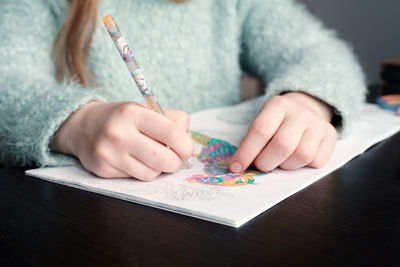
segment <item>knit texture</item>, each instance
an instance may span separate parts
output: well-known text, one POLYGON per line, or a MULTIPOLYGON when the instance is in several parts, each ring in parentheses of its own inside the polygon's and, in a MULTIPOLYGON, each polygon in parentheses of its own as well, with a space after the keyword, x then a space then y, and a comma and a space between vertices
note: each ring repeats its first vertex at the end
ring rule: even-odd
POLYGON ((4 0, 0 2, 0 21, 0 108, 0 160, 7 165, 27 165, 52 166, 74 164, 74 158, 49 151, 48 145, 57 130, 70 114, 91 99, 105 102, 120 101, 143 101, 101 21, 102 16, 112 14, 130 46, 147 79, 163 106, 190 112, 213 107, 238 103, 240 99, 239 85, 242 72, 248 72, 262 79, 266 83, 266 94, 258 99, 259 109, 268 97, 287 91, 303 91, 321 99, 337 109, 342 117, 343 129, 347 129, 356 117, 364 98, 365 86, 363 74, 351 50, 344 42, 337 39, 332 31, 326 29, 297 2, 289 0, 192 0, 183 4, 176 4, 167 0, 103 0, 98 8, 99 20, 91 48, 88 65, 95 75, 99 84, 97 88, 84 88, 75 82, 67 81, 59 83, 54 78, 54 72, 50 54, 54 39, 65 17, 66 2, 47 0, 24 1, 4 0))

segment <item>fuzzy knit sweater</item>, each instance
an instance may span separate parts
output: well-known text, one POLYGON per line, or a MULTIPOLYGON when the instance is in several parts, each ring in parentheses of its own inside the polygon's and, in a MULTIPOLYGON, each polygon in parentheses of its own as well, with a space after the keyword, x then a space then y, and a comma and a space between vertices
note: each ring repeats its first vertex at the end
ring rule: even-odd
POLYGON ((49 142, 56 131, 71 113, 90 100, 111 101, 141 101, 143 100, 100 19, 105 15, 112 14, 133 51, 136 58, 163 106, 190 112, 213 107, 239 103, 239 85, 242 73, 252 73, 266 83, 265 94, 258 99, 259 108, 270 97, 289 90, 303 91, 325 101, 341 114, 343 129, 347 129, 356 116, 364 99, 365 85, 362 71, 348 46, 307 12, 304 6, 292 0, 192 0, 183 4, 176 4, 167 0, 102 0, 98 9, 99 19, 90 52, 88 65, 95 75, 99 86, 95 88, 84 88, 77 83, 69 81, 59 83, 55 80, 53 66, 50 54, 54 38, 63 22, 68 5, 66 0, 1 0, 0 5, 0 63, 0 161, 6 165, 28 165, 49 166, 74 164, 75 160, 71 157, 50 151, 49 142))

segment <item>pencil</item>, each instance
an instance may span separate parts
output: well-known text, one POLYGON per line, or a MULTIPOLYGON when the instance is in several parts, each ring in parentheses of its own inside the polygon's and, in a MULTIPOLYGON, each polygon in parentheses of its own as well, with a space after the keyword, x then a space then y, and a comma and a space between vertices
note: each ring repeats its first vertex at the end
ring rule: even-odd
MULTIPOLYGON (((156 98, 153 92, 145 79, 143 73, 127 43, 119 29, 115 21, 111 15, 105 15, 102 20, 108 32, 120 54, 128 69, 139 90, 144 98, 146 103, 148 107, 154 111, 159 113, 165 115, 163 110, 156 98)), ((183 160, 183 163, 186 168, 189 168, 189 163, 185 160, 183 160)))

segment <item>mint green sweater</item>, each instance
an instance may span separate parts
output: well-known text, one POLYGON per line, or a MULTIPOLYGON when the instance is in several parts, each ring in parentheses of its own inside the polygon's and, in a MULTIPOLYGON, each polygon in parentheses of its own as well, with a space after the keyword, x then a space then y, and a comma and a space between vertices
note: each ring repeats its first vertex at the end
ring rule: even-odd
POLYGON ((0 17, 0 147, 0 161, 7 165, 66 165, 75 163, 73 158, 50 151, 48 145, 57 129, 70 114, 91 99, 106 101, 142 101, 142 97, 136 88, 131 77, 100 20, 106 13, 114 16, 123 34, 133 49, 136 58, 163 106, 190 112, 218 106, 239 103, 239 82, 243 72, 250 73, 262 79, 266 83, 265 94, 257 100, 260 107, 269 97, 291 90, 303 91, 323 100, 337 109, 341 116, 343 128, 347 129, 356 116, 364 98, 365 86, 362 72, 355 58, 346 44, 335 37, 334 32, 326 29, 299 4, 292 0, 192 0, 183 4, 176 4, 166 0, 102 0, 98 9, 99 21, 91 48, 88 64, 95 75, 99 84, 97 88, 86 89, 74 82, 68 81, 59 84, 55 79, 50 53, 54 38, 63 22, 66 2, 53 0, 1 0, 0 7, 2 13, 0 17))

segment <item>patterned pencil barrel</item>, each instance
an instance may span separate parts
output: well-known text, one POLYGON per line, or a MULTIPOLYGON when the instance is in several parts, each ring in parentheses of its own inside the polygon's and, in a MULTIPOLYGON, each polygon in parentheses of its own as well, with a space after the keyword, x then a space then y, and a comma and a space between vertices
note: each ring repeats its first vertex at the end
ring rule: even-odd
POLYGON ((127 42, 120 31, 115 21, 111 15, 106 15, 102 20, 108 32, 120 54, 128 69, 131 74, 133 79, 144 98, 148 107, 155 111, 165 115, 163 111, 150 87, 145 79, 144 75, 133 54, 127 42))
MULTIPOLYGON (((157 100, 150 87, 146 81, 144 75, 135 59, 131 50, 128 44, 122 35, 115 21, 111 15, 105 15, 102 20, 108 32, 120 54, 137 86, 145 100, 148 107, 154 111, 166 115, 157 100)), ((189 168, 189 163, 185 160, 183 160, 183 165, 187 168, 189 168)), ((169 146, 166 147, 170 148, 169 146)))

